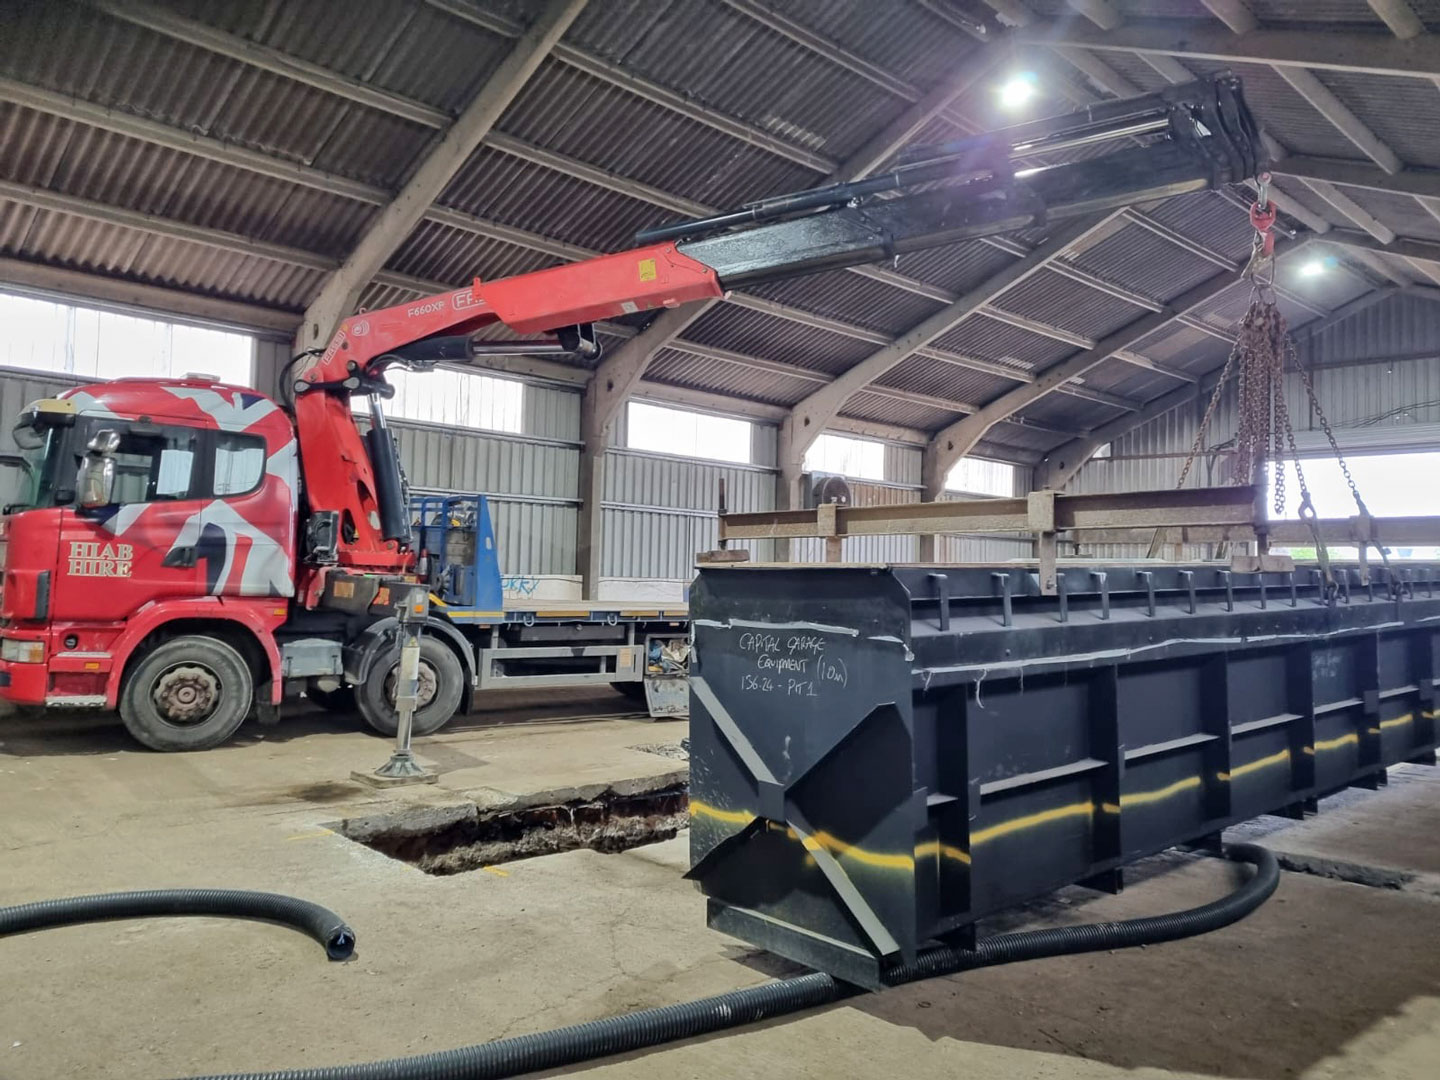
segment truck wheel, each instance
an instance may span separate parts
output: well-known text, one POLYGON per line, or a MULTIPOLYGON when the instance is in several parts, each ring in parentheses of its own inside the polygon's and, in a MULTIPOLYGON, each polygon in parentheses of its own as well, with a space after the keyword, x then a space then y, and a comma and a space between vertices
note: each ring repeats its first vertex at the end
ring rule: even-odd
MULTIPOLYGON (((413 735, 427 735, 439 730, 458 710, 462 698, 464 674, 459 660, 447 646, 434 637, 426 636, 421 641, 419 702, 413 718, 412 731, 413 735)), ((354 689, 359 712, 369 726, 382 735, 394 737, 398 723, 394 704, 398 662, 387 667, 383 663, 373 666, 364 684, 354 689)))
POLYGON ((158 751, 184 751, 208 749, 224 743, 235 733, 251 710, 253 695, 253 676, 245 660, 230 644, 209 636, 184 636, 169 640, 146 655, 128 675, 120 697, 120 716, 131 735, 145 746, 158 751))

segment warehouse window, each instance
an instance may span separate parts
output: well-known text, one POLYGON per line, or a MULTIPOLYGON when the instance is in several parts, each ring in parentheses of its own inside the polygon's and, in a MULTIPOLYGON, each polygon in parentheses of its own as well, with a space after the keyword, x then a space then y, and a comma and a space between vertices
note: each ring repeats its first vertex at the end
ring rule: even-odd
MULTIPOLYGON (((385 416, 450 426, 517 433, 523 432, 524 383, 479 373, 438 368, 429 372, 413 372, 397 367, 388 370, 385 377, 396 389, 395 397, 383 403, 385 416)), ((369 413, 367 399, 357 398, 353 403, 357 412, 369 413)))
MULTIPOLYGON (((1371 514, 1378 517, 1440 515, 1440 485, 1424 481, 1440 473, 1440 451, 1363 455, 1347 458, 1352 476, 1371 514)), ((1350 518, 1358 511, 1337 459, 1328 456, 1302 459, 1302 467, 1317 515, 1321 518, 1350 518)), ((1285 463, 1286 519, 1298 519, 1301 493, 1293 461, 1285 463)), ((1391 554, 1398 558, 1440 558, 1440 547, 1432 546, 1392 547, 1391 554)), ((1358 554, 1353 546, 1330 548, 1332 557, 1353 558, 1358 554)), ((1284 548, 1299 558, 1315 557, 1311 546, 1284 548)), ((1267 505, 1273 518, 1273 482, 1267 505)))
POLYGON ((945 489, 949 491, 972 495, 1010 497, 1015 494, 1015 480, 1016 467, 1011 464, 967 457, 962 457, 951 469, 946 478, 945 489))
POLYGON ((819 435, 806 452, 804 466, 806 471, 813 472, 836 473, 857 479, 881 481, 885 479, 885 445, 876 441, 838 435, 826 432, 819 435))
POLYGON ((0 294, 0 365, 61 374, 81 380, 106 379, 131 376, 180 377, 193 372, 215 376, 223 382, 246 386, 253 384, 252 363, 253 339, 248 335, 18 295, 0 294))
POLYGON ((752 462, 752 425, 749 421, 640 402, 630 402, 628 407, 626 445, 632 449, 745 464, 752 462))

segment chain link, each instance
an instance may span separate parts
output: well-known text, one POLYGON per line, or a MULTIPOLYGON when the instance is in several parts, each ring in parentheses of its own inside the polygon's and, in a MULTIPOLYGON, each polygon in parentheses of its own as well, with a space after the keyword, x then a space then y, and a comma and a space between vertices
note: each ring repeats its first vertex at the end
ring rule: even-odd
MULTIPOLYGON (((1324 434, 1362 518, 1369 518, 1368 510, 1315 391, 1312 375, 1299 359, 1284 316, 1277 303, 1268 277, 1246 270, 1254 288, 1231 351, 1203 415, 1176 486, 1182 488, 1203 446, 1227 381, 1234 372, 1238 382, 1236 400, 1237 426, 1234 444, 1231 483, 1238 485, 1261 483, 1267 466, 1273 466, 1273 506, 1277 517, 1284 515, 1287 502, 1286 459, 1293 464, 1300 493, 1301 517, 1312 525, 1321 561, 1329 576, 1310 492, 1300 458, 1284 388, 1284 374, 1288 367, 1299 374, 1309 405, 1324 434)), ((1388 553, 1382 544, 1375 544, 1384 565, 1389 568, 1388 553)))

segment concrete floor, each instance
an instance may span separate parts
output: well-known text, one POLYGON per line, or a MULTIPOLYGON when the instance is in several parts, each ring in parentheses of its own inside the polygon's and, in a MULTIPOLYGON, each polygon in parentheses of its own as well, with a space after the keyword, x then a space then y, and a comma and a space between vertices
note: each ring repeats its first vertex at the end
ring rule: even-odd
MULTIPOLYGON (((221 920, 143 920, 54 930, 0 941, 0 1078, 156 1078, 215 1071, 334 1064, 441 1049, 755 984, 789 968, 704 926, 702 900, 679 876, 686 866, 686 838, 608 856, 580 850, 447 877, 433 877, 347 840, 326 827, 341 818, 386 815, 398 801, 435 807, 502 802, 543 790, 663 779, 678 763, 633 747, 679 741, 685 725, 617 719, 629 706, 608 694, 513 697, 416 747, 443 774, 437 787, 376 794, 348 782, 350 770, 378 766, 388 748, 337 718, 311 713, 202 755, 157 755, 137 750, 109 717, 0 718, 0 905, 87 892, 183 885, 227 886, 288 891, 335 907, 359 932, 357 959, 332 965, 307 938, 273 926, 221 920)), ((1304 824, 1265 819, 1248 830, 1310 872, 1288 872, 1275 898, 1247 921, 1209 937, 1127 952, 1035 962, 919 984, 750 1029, 570 1071, 602 1077, 858 1077, 1089 1078, 1178 1076, 1433 1079, 1440 1074, 1440 772, 1406 766, 1382 792, 1346 792, 1304 824), (1377 869, 1384 888, 1351 883, 1358 869, 1377 869)), ((1068 889, 1002 921, 1005 927, 1116 918, 1191 906, 1226 889, 1235 870, 1216 860, 1172 853, 1144 863, 1120 897, 1068 889)))

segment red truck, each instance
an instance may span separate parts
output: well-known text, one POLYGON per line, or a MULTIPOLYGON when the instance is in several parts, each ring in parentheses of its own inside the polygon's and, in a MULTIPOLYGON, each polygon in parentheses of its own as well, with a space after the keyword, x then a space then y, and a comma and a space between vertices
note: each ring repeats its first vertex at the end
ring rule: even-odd
MULTIPOLYGON (((379 730, 393 729, 394 622, 388 605, 391 587, 429 580, 407 505, 405 481, 379 402, 393 393, 383 374, 392 365, 421 370, 497 352, 598 355, 593 322, 724 295, 727 288, 870 262, 912 251, 1242 180, 1257 174, 1256 133, 1236 79, 1222 76, 940 147, 880 176, 765 200, 726 214, 652 229, 629 251, 456 290, 345 320, 325 350, 294 357, 281 377, 281 399, 202 378, 126 380, 80 387, 27 407, 14 430, 25 457, 28 490, 0 519, 0 696, 18 704, 115 708, 138 741, 158 750, 202 749, 225 742, 252 711, 273 716, 288 693, 348 700, 379 730), (1032 166, 1056 149, 1122 139, 1124 149, 1076 163, 1032 166), (351 408, 357 395, 370 398, 370 422, 362 433, 351 408), (500 342, 485 336, 498 323, 532 338, 500 342)), ((533 627, 500 620, 481 635, 436 607, 426 627, 417 733, 433 731, 464 706, 484 673, 476 650, 505 647, 533 627)))

